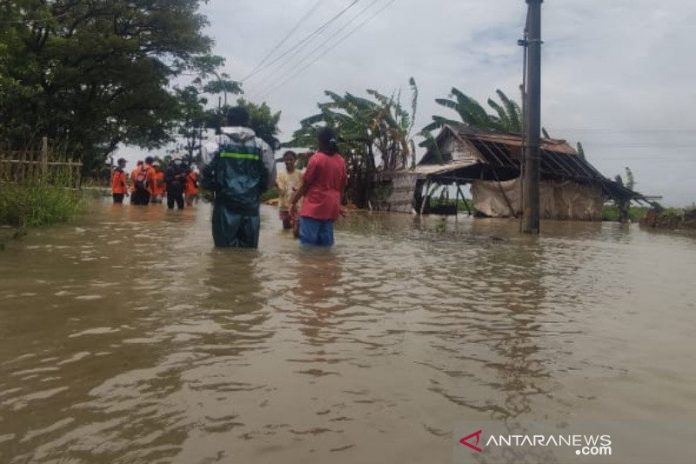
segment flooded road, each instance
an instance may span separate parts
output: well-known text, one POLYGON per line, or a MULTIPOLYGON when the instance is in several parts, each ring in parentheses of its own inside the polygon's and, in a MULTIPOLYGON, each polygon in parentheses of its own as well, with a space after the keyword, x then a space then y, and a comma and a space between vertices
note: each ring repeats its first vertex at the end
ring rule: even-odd
POLYGON ((355 214, 339 226, 334 250, 305 250, 280 230, 275 209, 264 207, 259 251, 213 250, 207 204, 178 213, 158 208, 114 208, 106 202, 75 224, 36 231, 0 253, 0 463, 272 463, 451 462, 453 429, 463 421, 498 419, 551 420, 599 419, 660 421, 695 418, 696 386, 696 237, 651 232, 611 223, 544 223, 542 238, 519 236, 516 223, 496 220, 420 221, 408 215, 355 214))

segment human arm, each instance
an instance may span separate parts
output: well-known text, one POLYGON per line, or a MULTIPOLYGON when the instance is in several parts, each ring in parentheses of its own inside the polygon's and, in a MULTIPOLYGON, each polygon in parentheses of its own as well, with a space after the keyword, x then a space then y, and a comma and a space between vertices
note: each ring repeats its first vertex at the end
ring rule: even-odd
POLYGON ((216 192, 219 188, 216 178, 217 165, 219 158, 219 152, 216 152, 211 160, 202 168, 200 177, 199 184, 201 188, 210 192, 216 192))
POLYGON ((290 199, 290 210, 294 213, 296 210, 296 205, 300 198, 302 198, 308 191, 311 186, 314 182, 316 178, 317 174, 317 168, 316 157, 312 157, 309 161, 307 168, 302 178, 301 184, 299 188, 294 192, 290 199))

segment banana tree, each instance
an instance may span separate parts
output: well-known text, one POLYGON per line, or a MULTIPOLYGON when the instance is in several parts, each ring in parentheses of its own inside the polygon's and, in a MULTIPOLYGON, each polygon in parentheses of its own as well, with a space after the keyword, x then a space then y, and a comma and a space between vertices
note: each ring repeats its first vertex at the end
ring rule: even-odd
POLYGON ((429 132, 439 129, 445 125, 459 126, 463 125, 471 128, 491 130, 508 133, 519 133, 523 131, 522 113, 520 105, 500 90, 495 90, 500 102, 495 101, 491 97, 487 101, 488 105, 494 110, 495 114, 489 114, 484 107, 473 98, 465 94, 456 88, 452 88, 449 98, 441 98, 434 100, 440 105, 455 111, 459 117, 459 120, 436 115, 432 117, 433 121, 421 130, 424 132, 429 132))
POLYGON ((377 170, 394 170, 405 167, 415 157, 415 148, 411 137, 417 102, 417 88, 412 77, 409 82, 412 91, 411 112, 407 111, 400 102, 400 92, 388 97, 375 90, 367 90, 368 98, 357 96, 347 92, 343 95, 330 91, 324 91, 329 101, 317 104, 321 112, 301 121, 301 127, 293 134, 293 140, 284 145, 315 147, 315 138, 316 128, 321 125, 327 125, 336 129, 339 136, 339 149, 346 160, 349 177, 349 196, 358 206, 365 206, 369 201, 373 176, 377 170))

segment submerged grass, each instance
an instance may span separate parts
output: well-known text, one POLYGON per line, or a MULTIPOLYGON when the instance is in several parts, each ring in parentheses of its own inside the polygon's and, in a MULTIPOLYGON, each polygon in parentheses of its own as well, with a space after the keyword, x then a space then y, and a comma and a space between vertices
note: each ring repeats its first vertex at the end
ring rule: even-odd
POLYGON ((84 204, 80 192, 62 187, 39 182, 27 184, 17 184, 7 183, 0 185, 0 225, 12 226, 19 229, 49 225, 68 221, 84 210, 84 204))
MULTIPOLYGON (((620 220, 620 211, 618 206, 611 204, 607 205, 604 205, 602 212, 602 221, 608 221, 615 222, 620 220)), ((645 218, 649 209, 651 209, 647 207, 637 206, 631 206, 628 211, 630 222, 638 222, 645 218)))

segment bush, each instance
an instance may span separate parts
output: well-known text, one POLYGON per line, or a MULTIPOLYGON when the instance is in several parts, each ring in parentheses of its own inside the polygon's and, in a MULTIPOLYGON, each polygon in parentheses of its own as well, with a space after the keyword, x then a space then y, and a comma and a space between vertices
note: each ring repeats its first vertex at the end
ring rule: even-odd
MULTIPOLYGON (((615 205, 611 204, 609 205, 604 205, 602 212, 602 220, 605 221, 613 221, 611 222, 619 221, 620 215, 619 208, 615 205)), ((646 215, 649 208, 647 207, 631 206, 629 209, 629 219, 633 222, 638 222, 643 219, 646 215)))
POLYGON ((3 184, 0 188, 0 224, 21 228, 48 225, 68 221, 79 213, 84 208, 79 192, 65 188, 39 183, 33 184, 3 184))

